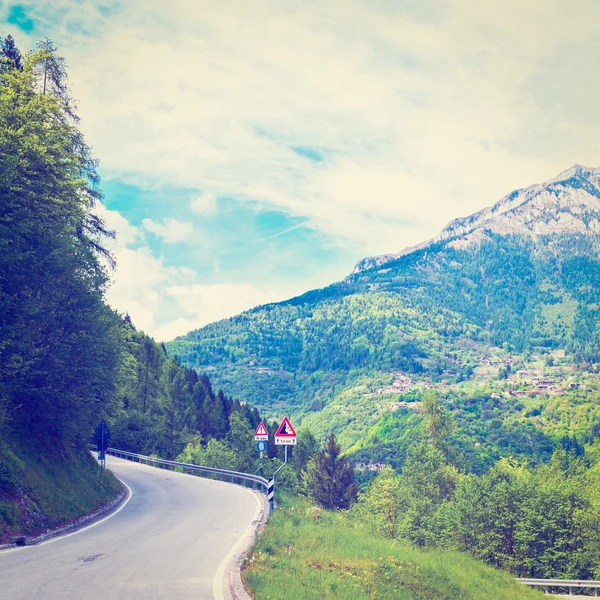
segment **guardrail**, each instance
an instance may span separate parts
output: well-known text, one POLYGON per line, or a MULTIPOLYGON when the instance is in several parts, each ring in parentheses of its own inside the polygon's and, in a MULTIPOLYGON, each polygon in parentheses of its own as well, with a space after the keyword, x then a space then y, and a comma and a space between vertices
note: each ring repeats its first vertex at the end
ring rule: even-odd
MULTIPOLYGON (((253 486, 258 485, 264 487, 266 492, 269 484, 268 480, 257 475, 191 464, 156 458, 108 447, 105 453, 116 457, 121 458, 135 462, 157 466, 160 468, 179 468, 184 471, 206 473, 219 476, 220 479, 227 478, 234 484, 237 480, 245 486, 248 481, 253 486)), ((93 444, 88 444, 89 449, 97 449, 97 446, 93 444)))
POLYGON ((595 590, 595 596, 600 596, 600 581, 568 580, 546 579, 526 579, 520 578, 516 580, 523 584, 531 586, 539 586, 544 587, 546 593, 551 594, 551 588, 569 588, 569 595, 573 595, 573 589, 591 588, 595 590))

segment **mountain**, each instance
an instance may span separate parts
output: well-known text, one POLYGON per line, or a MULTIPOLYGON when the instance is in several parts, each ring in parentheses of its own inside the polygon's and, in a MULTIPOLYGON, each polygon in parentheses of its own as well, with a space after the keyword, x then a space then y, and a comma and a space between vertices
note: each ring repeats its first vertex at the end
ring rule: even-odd
POLYGON ((489 238, 487 231, 503 235, 514 234, 535 237, 562 233, 569 234, 584 234, 600 232, 600 169, 592 169, 576 164, 547 182, 512 192, 492 206, 467 217, 454 219, 435 238, 403 250, 398 253, 364 258, 357 264, 354 273, 380 266, 426 246, 445 240, 451 240, 450 246, 459 248, 489 238))
MULTIPOLYGON (((500 424, 483 441, 497 437, 499 446, 538 456, 549 440, 572 431, 542 412, 559 398, 571 398, 580 384, 595 389, 594 370, 600 354, 600 171, 576 165, 549 181, 513 192, 492 206, 471 216, 452 221, 436 238, 400 253, 364 259, 345 280, 280 303, 262 306, 187 334, 168 344, 168 351, 179 356, 183 363, 205 372, 217 383, 276 417, 287 411, 320 433, 330 429, 338 431, 345 446, 363 449, 372 437, 390 439, 390 426, 399 436, 407 421, 418 419, 418 401, 425 388, 437 388, 455 405, 457 418, 464 417, 461 432, 472 431, 472 442, 482 431, 475 431, 464 413, 475 396, 483 406, 493 394, 512 399, 492 404, 488 414, 498 411, 500 424), (525 414, 532 408, 534 385, 554 386, 548 401, 535 416, 525 414), (515 401, 506 385, 516 389, 527 394, 527 401, 515 401), (558 382, 535 385, 551 374, 558 382), (538 373, 528 377, 517 373, 538 373), (563 395, 554 392, 559 385, 563 395)), ((596 408, 577 413, 577 432, 591 431, 596 419, 596 408)))

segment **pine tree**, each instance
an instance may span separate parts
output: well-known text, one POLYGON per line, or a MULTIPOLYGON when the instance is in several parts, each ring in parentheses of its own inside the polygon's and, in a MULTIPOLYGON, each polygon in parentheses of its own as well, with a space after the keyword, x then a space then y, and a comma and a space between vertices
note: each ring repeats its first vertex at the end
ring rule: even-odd
POLYGON ((357 499, 357 487, 354 476, 354 471, 345 457, 341 455, 341 451, 335 435, 331 432, 324 446, 308 464, 304 479, 307 490, 311 497, 325 508, 333 510, 338 509, 347 509, 357 499))
POLYGON ((23 69, 23 61, 22 56, 18 48, 17 48, 13 37, 9 33, 2 43, 0 40, 0 56, 5 60, 1 61, 9 68, 15 68, 21 72, 23 69))
MULTIPOLYGON (((99 196, 94 161, 74 120, 65 112, 64 105, 53 96, 41 94, 37 69, 44 58, 43 53, 35 52, 27 56, 21 68, 0 69, 0 269, 0 329, 3 338, 0 347, 0 403, 10 406, 11 428, 23 431, 33 440, 40 434, 46 439, 54 438, 58 442, 87 441, 87 435, 114 406, 120 355, 120 318, 104 305, 103 295, 107 282, 107 274, 98 256, 107 252, 102 248, 104 225, 92 212, 94 202, 99 196)), ((16 67, 19 62, 16 50, 8 38, 2 45, 4 56, 10 55, 16 67)))

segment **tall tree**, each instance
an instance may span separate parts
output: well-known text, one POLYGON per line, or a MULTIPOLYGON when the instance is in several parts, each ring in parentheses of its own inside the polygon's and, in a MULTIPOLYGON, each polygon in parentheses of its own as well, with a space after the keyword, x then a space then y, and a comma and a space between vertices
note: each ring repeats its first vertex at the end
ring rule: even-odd
POLYGON ((425 421, 428 432, 431 445, 437 449, 447 453, 447 446, 449 437, 452 431, 452 422, 449 414, 444 408, 437 394, 434 390, 428 389, 423 393, 423 406, 425 414, 425 421))
POLYGON ((327 509, 347 509, 357 498, 357 488, 352 467, 341 453, 341 449, 335 436, 332 432, 327 439, 324 447, 308 464, 304 479, 307 491, 313 499, 327 509))
POLYGON ((21 72, 23 69, 23 59, 21 54, 15 43, 14 38, 9 33, 2 43, 0 40, 0 56, 4 65, 9 68, 15 68, 21 72))
POLYGON ((42 94, 39 85, 39 65, 46 59, 43 50, 28 55, 21 70, 14 68, 0 72, 0 235, 0 359, 3 367, 0 377, 0 395, 8 404, 13 428, 25 428, 34 436, 43 432, 43 438, 66 442, 86 438, 94 423, 113 407, 120 359, 120 319, 102 301, 108 276, 99 255, 109 256, 103 245, 107 233, 103 223, 92 211, 94 203, 100 196, 94 162, 75 121, 57 97, 42 94))

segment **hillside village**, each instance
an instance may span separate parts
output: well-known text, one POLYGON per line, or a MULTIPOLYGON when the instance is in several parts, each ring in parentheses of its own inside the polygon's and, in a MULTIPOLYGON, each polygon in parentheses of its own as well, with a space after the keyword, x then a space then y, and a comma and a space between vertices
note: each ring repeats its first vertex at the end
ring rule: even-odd
POLYGON ((464 368, 470 366, 465 361, 457 364, 458 369, 444 369, 439 377, 434 380, 430 377, 418 378, 399 371, 391 373, 391 382, 374 390, 363 393, 363 397, 387 399, 396 395, 399 399, 388 406, 390 411, 405 409, 419 414, 422 410, 422 406, 418 399, 423 391, 430 389, 438 391, 443 395, 453 391, 467 391, 475 389, 487 388, 491 399, 514 398, 526 399, 559 397, 567 395, 592 393, 600 387, 597 364, 585 365, 575 365, 562 349, 548 354, 534 354, 526 361, 520 356, 477 356, 475 365, 469 368, 470 376, 464 377, 464 368))

